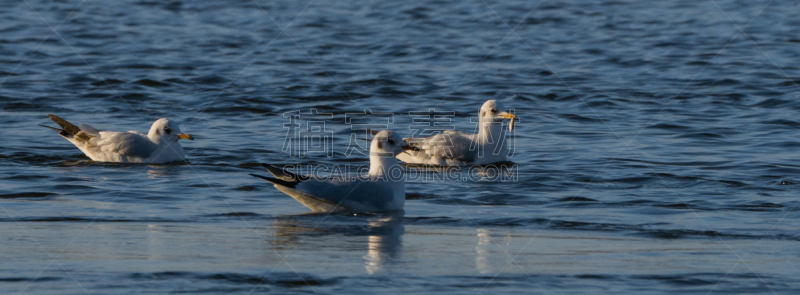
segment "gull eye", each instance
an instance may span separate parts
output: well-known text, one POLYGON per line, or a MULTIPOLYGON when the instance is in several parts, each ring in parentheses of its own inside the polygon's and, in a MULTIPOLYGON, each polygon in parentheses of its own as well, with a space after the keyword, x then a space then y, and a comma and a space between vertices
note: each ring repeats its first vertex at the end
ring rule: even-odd
POLYGON ((171 128, 167 127, 165 127, 164 130, 166 134, 170 134, 171 132, 171 128))
POLYGON ((496 109, 491 109, 491 113, 496 113, 496 109))
POLYGON ((387 141, 390 145, 394 145, 395 143, 393 139, 388 139, 388 141, 387 141))

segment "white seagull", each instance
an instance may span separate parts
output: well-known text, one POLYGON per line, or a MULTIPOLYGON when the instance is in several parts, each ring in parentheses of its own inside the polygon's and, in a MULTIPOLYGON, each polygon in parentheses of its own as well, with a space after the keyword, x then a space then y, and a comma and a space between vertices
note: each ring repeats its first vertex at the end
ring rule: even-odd
POLYGON ((402 161, 411 164, 446 166, 457 166, 482 165, 505 161, 508 150, 502 130, 502 123, 504 119, 510 119, 509 131, 513 133, 514 119, 520 120, 513 114, 508 113, 502 104, 494 100, 487 100, 481 108, 477 135, 459 131, 449 130, 429 137, 419 138, 407 138, 403 139, 411 146, 418 147, 421 151, 415 152, 398 154, 397 158, 402 161))
POLYGON ((404 171, 395 155, 414 148, 407 145, 400 136, 388 130, 378 132, 370 131, 374 135, 370 148, 370 169, 366 175, 353 177, 345 180, 346 176, 341 177, 321 178, 297 175, 272 165, 263 165, 275 178, 252 174, 251 175, 272 183, 279 190, 285 193, 315 212, 348 212, 357 213, 399 211, 403 210, 405 198, 404 171))
POLYGON ((194 140, 192 136, 182 133, 177 123, 162 118, 154 122, 148 134, 134 131, 122 132, 98 130, 88 125, 82 123, 79 127, 53 114, 49 114, 50 119, 57 123, 62 129, 41 125, 40 126, 59 131, 59 135, 65 138, 79 148, 83 153, 94 161, 105 162, 130 163, 165 163, 184 160, 184 150, 177 140, 182 139, 194 140))

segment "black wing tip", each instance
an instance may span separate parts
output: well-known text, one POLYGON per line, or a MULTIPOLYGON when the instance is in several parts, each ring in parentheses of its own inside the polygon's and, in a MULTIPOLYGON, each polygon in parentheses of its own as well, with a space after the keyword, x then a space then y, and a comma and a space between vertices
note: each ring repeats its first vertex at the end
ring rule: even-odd
POLYGON ((250 175, 261 179, 276 185, 279 185, 291 188, 294 188, 297 184, 299 182, 291 182, 273 178, 267 177, 261 175, 255 174, 248 174, 250 175))
POLYGON ((79 127, 69 122, 68 121, 53 114, 48 114, 49 118, 56 123, 68 134, 73 136, 77 134, 81 131, 79 127))
POLYGON ((36 124, 39 126, 47 128, 53 130, 58 131, 59 131, 59 132, 64 130, 62 129, 60 129, 45 125, 41 124, 36 124))
POLYGON ((266 181, 274 183, 277 179, 272 178, 256 174, 249 173, 251 174, 248 174, 254 177, 259 178, 266 181))
POLYGON ((310 179, 310 177, 296 174, 288 171, 279 166, 268 164, 262 164, 263 167, 274 176, 279 179, 284 181, 293 182, 300 182, 305 181, 310 179))
POLYGON ((49 126, 38 124, 39 126, 47 128, 58 132, 59 135, 66 138, 70 138, 71 135, 65 130, 64 129, 60 129, 49 126))
POLYGON ((276 165, 263 163, 261 164, 266 170, 271 172, 274 168, 275 169, 279 170, 284 171, 283 167, 280 167, 276 165))
POLYGON ((285 174, 285 170, 275 165, 263 163, 261 165, 269 172, 274 176, 277 177, 282 177, 278 174, 285 174))

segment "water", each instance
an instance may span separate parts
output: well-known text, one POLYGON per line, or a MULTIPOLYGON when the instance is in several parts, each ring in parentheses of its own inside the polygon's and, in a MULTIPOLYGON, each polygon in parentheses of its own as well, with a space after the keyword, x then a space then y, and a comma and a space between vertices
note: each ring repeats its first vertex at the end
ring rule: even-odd
POLYGON ((164 1, 25 1, 3 1, 0 11, 0 127, 0 289, 2 293, 200 293, 432 293, 476 294, 513 293, 797 293, 800 288, 798 215, 797 110, 800 11, 796 1, 576 1, 475 1, 459 4, 438 1, 404 4, 388 1, 352 2, 227 1, 223 3, 164 1), (514 132, 515 181, 409 181, 405 215, 307 215, 304 206, 247 173, 264 173, 258 163, 317 165, 363 165, 367 157, 344 154, 351 134, 344 114, 365 111, 395 114, 394 130, 411 135, 409 111, 433 109, 451 112, 455 128, 468 131, 481 103, 497 98, 522 118, 514 132), (50 124, 47 113, 110 130, 147 130, 155 119, 168 116, 198 140, 184 143, 189 165, 128 165, 93 163, 68 142, 36 124, 50 124), (333 133, 333 158, 318 152, 299 159, 282 150, 289 120, 282 114, 313 109, 332 114, 325 127, 333 133))

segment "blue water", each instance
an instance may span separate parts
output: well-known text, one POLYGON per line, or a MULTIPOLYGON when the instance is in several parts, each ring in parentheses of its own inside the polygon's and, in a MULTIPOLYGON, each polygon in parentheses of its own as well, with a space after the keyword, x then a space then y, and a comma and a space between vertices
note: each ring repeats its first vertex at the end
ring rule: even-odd
POLYGON ((800 289, 800 218, 797 195, 800 171, 797 154, 800 101, 800 6, 794 1, 493 1, 400 3, 393 1, 11 1, 0 2, 0 256, 0 293, 325 293, 570 294, 605 293, 798 293, 800 289), (259 163, 337 166, 367 164, 366 156, 346 153, 352 131, 346 115, 369 111, 395 115, 390 128, 408 136, 413 133, 411 111, 454 112, 449 118, 456 129, 470 131, 481 104, 488 99, 499 99, 522 119, 514 128, 511 180, 501 181, 483 175, 461 180, 408 180, 405 215, 308 215, 305 207, 249 173, 264 173, 259 163), (183 142, 189 160, 186 164, 136 165, 94 163, 54 132, 36 125, 50 124, 48 112, 102 129, 147 131, 154 120, 168 116, 197 140, 183 142), (289 122, 284 113, 329 113, 324 126, 332 135, 332 158, 324 152, 310 152, 302 158, 283 149, 289 122))

